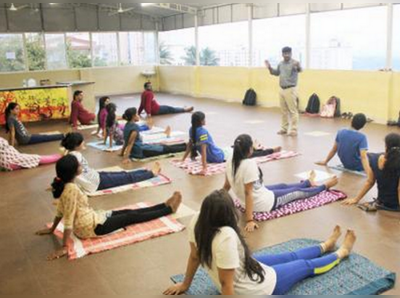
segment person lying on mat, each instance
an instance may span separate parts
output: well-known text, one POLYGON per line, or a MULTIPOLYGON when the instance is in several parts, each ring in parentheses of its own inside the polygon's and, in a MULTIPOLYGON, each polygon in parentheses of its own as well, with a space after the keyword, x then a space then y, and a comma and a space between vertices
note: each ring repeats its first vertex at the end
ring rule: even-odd
POLYGON ((84 96, 83 91, 79 90, 75 91, 73 96, 73 100, 71 104, 71 112, 70 119, 69 121, 73 128, 77 129, 79 123, 82 125, 91 125, 94 120, 95 120, 96 116, 95 114, 90 112, 83 107, 82 103, 84 96))
POLYGON ((361 113, 355 115, 352 121, 350 129, 343 129, 338 132, 336 138, 335 142, 333 147, 329 153, 325 161, 318 162, 315 164, 323 166, 327 166, 330 161, 337 153, 339 158, 341 162, 345 168, 354 171, 364 171, 367 160, 368 144, 366 136, 363 133, 359 132, 367 123, 367 119, 365 115, 361 113))
POLYGON ((157 176, 162 172, 159 163, 155 163, 151 171, 149 170, 128 171, 110 172, 98 171, 90 167, 88 162, 81 152, 86 149, 83 136, 79 133, 69 133, 63 140, 61 144, 66 150, 68 154, 75 156, 79 162, 82 168, 82 173, 76 178, 75 182, 85 193, 90 194, 100 190, 108 189, 124 185, 132 184, 147 180, 157 176))
POLYGON ((385 137, 385 153, 378 154, 372 153, 368 153, 367 172, 368 178, 364 186, 358 195, 354 198, 350 198, 342 202, 343 205, 357 205, 377 182, 378 196, 375 201, 359 205, 360 208, 369 211, 374 211, 381 209, 391 211, 400 211, 400 134, 392 133, 385 137))
POLYGON ((356 240, 355 231, 348 230, 343 243, 335 252, 336 243, 341 235, 341 228, 336 226, 329 238, 319 245, 302 249, 294 252, 290 252, 274 255, 265 255, 257 257, 253 257, 238 226, 238 217, 232 199, 225 190, 212 192, 202 203, 200 214, 194 217, 188 229, 189 240, 191 249, 184 281, 173 286, 164 291, 164 295, 176 295, 185 293, 190 287, 196 272, 200 266, 207 271, 211 279, 222 295, 284 295, 300 281, 328 272, 350 255, 356 240))
MULTIPOLYGON (((212 137, 206 128, 204 127, 206 123, 205 116, 204 112, 196 112, 192 114, 191 127, 189 130, 189 134, 190 138, 186 152, 182 160, 183 163, 190 154, 191 159, 194 160, 200 152, 203 169, 200 173, 200 175, 205 175, 207 172, 207 163, 222 163, 226 161, 228 156, 231 154, 232 150, 223 150, 216 145, 212 137)), ((262 149, 259 144, 255 144, 254 152, 252 157, 257 157, 270 155, 270 154, 281 151, 281 147, 277 147, 273 149, 262 149)))
POLYGON ((10 102, 5 111, 5 127, 6 131, 9 135, 9 144, 14 147, 17 141, 18 145, 28 145, 41 143, 62 140, 64 136, 63 134, 30 134, 23 124, 18 118, 20 113, 20 106, 14 102, 10 102))
POLYGON ((148 117, 156 115, 174 114, 179 113, 192 112, 194 108, 192 107, 187 108, 173 107, 165 105, 160 105, 156 100, 153 91, 152 85, 149 81, 143 85, 145 90, 141 96, 141 103, 138 112, 140 116, 144 110, 148 117))
POLYGON ((10 146, 7 140, 0 137, 0 169, 10 171, 22 169, 26 169, 38 167, 40 165, 44 165, 54 163, 58 161, 62 156, 58 154, 43 156, 32 154, 24 154, 17 151, 14 147, 10 146))
POLYGON ((58 200, 57 214, 54 220, 52 227, 37 232, 36 235, 51 235, 56 229, 59 223, 63 220, 64 227, 63 242, 63 247, 48 256, 48 260, 58 259, 67 255, 72 244, 71 235, 73 234, 79 238, 84 239, 97 237, 106 235, 130 225, 146 222, 175 213, 178 209, 182 201, 182 197, 179 192, 175 192, 172 197, 164 203, 148 208, 133 210, 125 210, 111 211, 93 210, 89 204, 88 198, 79 188, 75 183, 76 178, 81 175, 83 170, 79 162, 75 156, 71 155, 66 155, 56 163, 56 169, 57 176, 52 183, 52 190, 54 198, 58 200))
MULTIPOLYGON (((170 154, 182 152, 186 151, 186 144, 167 145, 159 144, 144 144, 141 137, 140 132, 140 128, 137 123, 140 119, 137 113, 136 108, 131 108, 124 112, 124 116, 127 121, 124 130, 124 146, 120 154, 124 159, 123 163, 129 163, 131 158, 141 159, 158 156, 166 154, 170 154)), ((167 136, 171 133, 169 126, 166 131, 167 136)))
POLYGON ((241 135, 235 140, 233 156, 227 161, 226 176, 224 188, 227 192, 232 189, 234 193, 242 203, 246 210, 245 214, 247 224, 245 228, 246 232, 252 232, 259 227, 254 220, 253 216, 253 212, 270 212, 294 201, 309 198, 329 189, 338 183, 337 176, 330 179, 324 184, 318 186, 315 182, 315 171, 311 172, 309 179, 303 182, 295 184, 280 184, 268 186, 264 186, 263 179, 263 174, 261 170, 258 166, 256 160, 250 158, 253 153, 253 141, 249 135, 241 135))

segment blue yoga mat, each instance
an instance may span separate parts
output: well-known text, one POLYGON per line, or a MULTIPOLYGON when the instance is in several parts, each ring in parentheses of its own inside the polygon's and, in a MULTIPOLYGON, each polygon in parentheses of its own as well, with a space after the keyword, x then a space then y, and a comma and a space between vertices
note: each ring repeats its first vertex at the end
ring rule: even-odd
MULTIPOLYGON (((376 265, 364 257, 357 254, 352 254, 349 258, 343 261, 328 273, 307 279, 297 284, 287 295, 374 295, 382 293, 394 287, 396 278, 396 274, 388 271, 376 265)), ((199 269, 196 274, 191 287, 186 295, 219 295, 219 292, 207 274, 203 269, 199 269)), ((296 239, 278 245, 266 248, 256 252, 255 255, 272 254, 278 254, 284 252, 292 251, 311 246, 318 245, 320 241, 308 239, 296 239)), ((171 278, 174 283, 183 282, 184 275, 178 275, 171 278)))

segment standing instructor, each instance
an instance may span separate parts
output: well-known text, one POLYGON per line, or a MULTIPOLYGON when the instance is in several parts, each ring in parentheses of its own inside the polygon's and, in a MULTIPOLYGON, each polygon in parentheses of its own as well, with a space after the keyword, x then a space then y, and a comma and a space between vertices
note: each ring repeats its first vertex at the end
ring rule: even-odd
POLYGON ((279 63, 277 69, 272 68, 268 60, 265 61, 266 66, 269 70, 271 75, 279 76, 280 80, 280 102, 282 114, 282 125, 281 130, 277 133, 281 135, 297 136, 299 116, 297 99, 298 100, 297 86, 298 80, 298 73, 302 71, 300 63, 292 58, 292 50, 289 46, 282 49, 283 61, 279 63), (289 116, 291 121, 289 131, 289 116))

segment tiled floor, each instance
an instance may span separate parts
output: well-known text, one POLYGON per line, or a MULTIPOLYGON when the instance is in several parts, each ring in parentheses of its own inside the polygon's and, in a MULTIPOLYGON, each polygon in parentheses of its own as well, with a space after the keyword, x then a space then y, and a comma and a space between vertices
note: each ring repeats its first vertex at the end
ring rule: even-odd
MULTIPOLYGON (((179 233, 69 262, 65 259, 52 262, 45 261, 46 255, 58 247, 58 241, 51 237, 41 238, 33 234, 54 216, 51 195, 45 191, 54 175, 54 166, 45 166, 39 168, 8 173, 0 173, 1 196, 0 203, 0 294, 156 294, 160 294, 170 283, 170 275, 184 272, 189 249, 185 232, 179 233)), ((230 145, 239 133, 248 133, 265 145, 280 146, 287 150, 295 150, 303 153, 300 157, 265 164, 261 166, 266 184, 296 181, 295 174, 315 169, 326 170, 313 165, 314 161, 324 158, 331 146, 337 129, 349 124, 348 120, 326 120, 302 117, 298 139, 282 137, 275 134, 279 129, 280 115, 277 109, 247 108, 237 104, 204 99, 194 99, 181 96, 159 95, 158 99, 163 104, 194 105, 197 110, 212 111, 207 118, 207 127, 220 147, 230 145), (318 137, 310 136, 304 133, 322 131, 331 134, 318 137), (266 123, 248 123, 251 119, 261 120, 266 123)), ((346 208, 337 203, 320 208, 261 224, 261 229, 246 237, 253 250, 294 238, 309 238, 324 239, 336 223, 346 228, 356 229, 358 240, 355 250, 388 269, 400 273, 400 214, 384 212, 369 215, 355 208, 346 208)), ((161 160, 163 170, 174 182, 170 185, 91 199, 94 208, 111 209, 141 201, 158 202, 165 200, 175 189, 183 192, 185 205, 198 211, 204 197, 212 191, 223 186, 224 176, 200 177, 190 176, 170 165, 168 160, 161 160)), ((107 153, 88 148, 85 154, 91 165, 99 169, 122 164, 116 153, 107 153)), ((371 151, 378 152, 384 149, 383 139, 385 134, 396 129, 370 123, 363 131, 368 135, 371 151)), ((156 126, 171 125, 175 130, 187 131, 190 125, 190 114, 156 117, 156 126)), ((355 196, 365 178, 348 174, 340 174, 340 188, 350 196, 355 196)), ((51 143, 20 148, 22 152, 46 154, 58 152, 58 143, 51 143)), ((29 125, 31 132, 60 130, 66 131, 66 124, 62 122, 29 125)), ((138 95, 113 98, 121 114, 127 107, 138 106, 138 95)), ((387 294, 400 294, 398 287, 387 294)), ((92 139, 89 131, 83 131, 88 140, 92 139)), ((144 164, 132 164, 129 168, 142 167, 144 164)), ((182 223, 187 224, 191 218, 182 218, 182 223)), ((367 197, 372 198, 376 193, 375 188, 367 197)))

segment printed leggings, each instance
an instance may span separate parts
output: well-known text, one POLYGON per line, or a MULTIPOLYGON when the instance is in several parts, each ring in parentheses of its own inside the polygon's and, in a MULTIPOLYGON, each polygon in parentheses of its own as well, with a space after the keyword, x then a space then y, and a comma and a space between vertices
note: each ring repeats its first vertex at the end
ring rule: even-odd
POLYGON ((284 295, 297 283, 309 277, 326 273, 339 264, 340 260, 336 254, 330 254, 322 257, 322 248, 319 246, 315 246, 296 251, 275 255, 256 256, 255 259, 259 262, 265 265, 273 268, 277 276, 277 282, 274 290, 273 295, 284 295))
POLYGON ((274 193, 275 197, 275 201, 274 206, 272 210, 277 209, 289 203, 297 200, 309 198, 315 196, 320 193, 327 189, 325 185, 318 186, 312 187, 310 182, 311 181, 307 180, 301 183, 293 184, 281 184, 266 186, 266 188, 274 193))
POLYGON ((172 208, 163 203, 152 207, 133 210, 127 210, 113 211, 110 217, 108 217, 104 224, 97 226, 94 231, 97 236, 101 236, 106 235, 113 232, 131 225, 150 221, 165 216, 172 214, 172 208))

